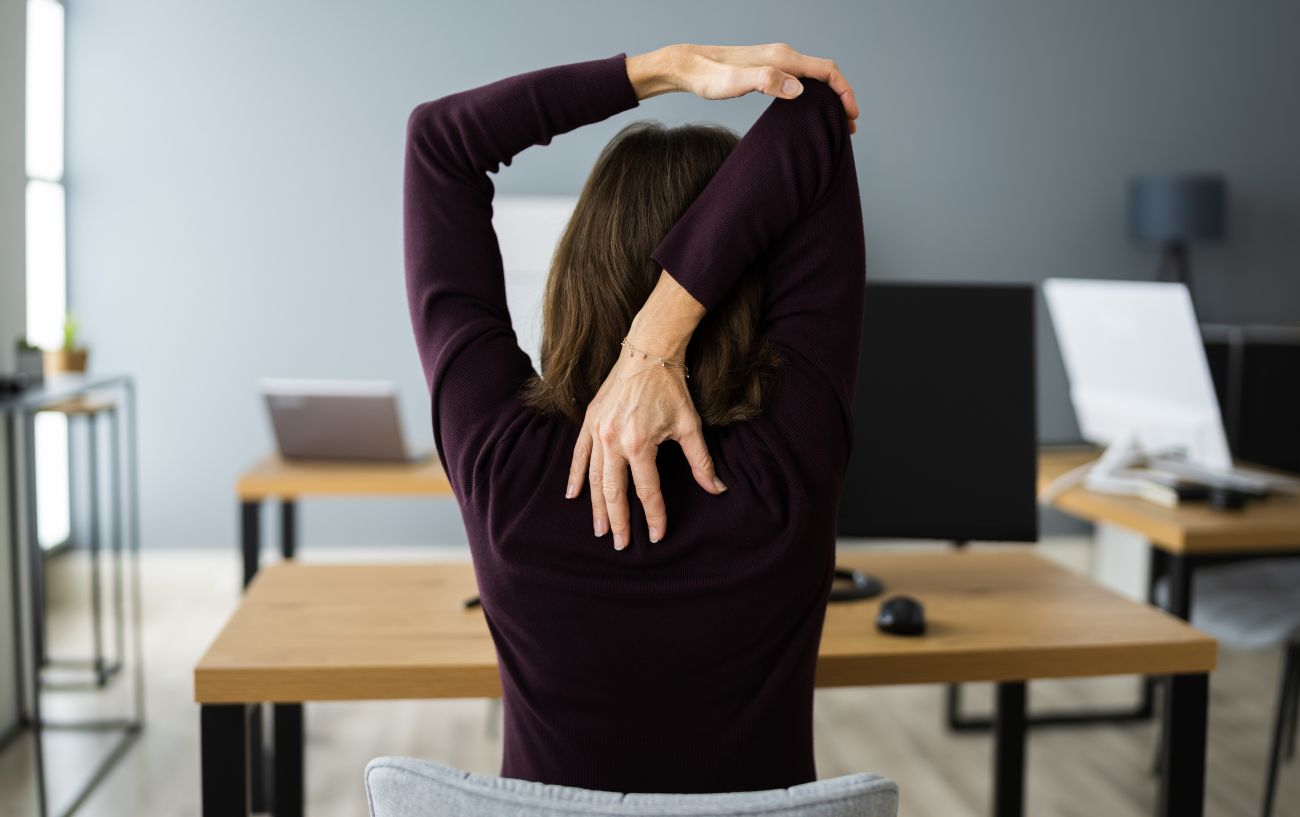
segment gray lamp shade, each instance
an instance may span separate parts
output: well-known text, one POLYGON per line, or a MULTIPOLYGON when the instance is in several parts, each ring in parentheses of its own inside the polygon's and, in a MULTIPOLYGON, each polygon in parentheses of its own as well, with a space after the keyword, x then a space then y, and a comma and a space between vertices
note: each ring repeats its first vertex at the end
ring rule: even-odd
POLYGON ((1143 176, 1132 179, 1129 184, 1128 221, 1130 237, 1136 242, 1154 244, 1210 242, 1222 239, 1225 233, 1227 186, 1223 177, 1207 174, 1190 175, 1143 176))

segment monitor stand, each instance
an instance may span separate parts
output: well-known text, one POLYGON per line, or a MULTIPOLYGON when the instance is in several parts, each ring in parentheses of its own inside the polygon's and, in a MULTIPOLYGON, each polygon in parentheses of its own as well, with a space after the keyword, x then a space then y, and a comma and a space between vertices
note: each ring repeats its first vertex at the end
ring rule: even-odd
POLYGON ((1101 457, 1087 468, 1082 480, 1085 487, 1094 492, 1123 495, 1131 495, 1139 493, 1144 483, 1143 480, 1131 474, 1130 470, 1145 463, 1149 455, 1143 451, 1136 434, 1129 432, 1120 436, 1105 448, 1101 457))
POLYGON ((1135 495, 1140 493, 1145 481, 1132 473, 1132 469, 1146 463, 1149 456, 1139 444, 1137 435, 1131 432, 1120 436, 1105 448, 1100 458, 1070 470, 1056 478, 1039 492, 1038 501, 1045 505, 1051 504, 1062 494, 1081 484, 1089 490, 1099 493, 1118 495, 1135 495))

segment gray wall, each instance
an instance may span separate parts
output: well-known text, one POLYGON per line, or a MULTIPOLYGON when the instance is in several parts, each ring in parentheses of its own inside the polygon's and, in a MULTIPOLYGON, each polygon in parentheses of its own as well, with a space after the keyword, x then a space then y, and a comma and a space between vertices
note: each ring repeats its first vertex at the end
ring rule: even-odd
MULTIPOLYGON (((400 381, 411 428, 427 428, 423 387, 407 325, 402 289, 399 198, 404 117, 420 101, 533 67, 686 41, 742 43, 785 40, 810 53, 834 56, 855 84, 865 113, 855 142, 868 236, 869 274, 875 277, 1036 281, 1047 275, 1148 277, 1156 259, 1127 245, 1122 231, 1124 181, 1131 172, 1207 167, 1228 173, 1233 187, 1232 240, 1196 255, 1205 319, 1231 321, 1293 321, 1300 317, 1300 161, 1300 114, 1293 81, 1300 75, 1300 3, 1203 0, 1120 2, 659 2, 654 4, 421 2, 152 3, 139 0, 69 0, 69 168, 72 304, 83 318, 97 368, 131 370, 141 379, 145 541, 151 546, 230 545, 236 528, 232 482, 240 469, 272 444, 253 386, 260 375, 376 377, 400 381)), ((760 98, 718 104, 671 96, 525 155, 501 176, 498 189, 509 193, 574 193, 604 140, 635 118, 719 121, 742 130, 765 105, 760 98)), ((392 502, 310 507, 303 526, 307 541, 385 544, 464 541, 453 504, 392 502)), ((1054 345, 1040 329, 1042 437, 1058 441, 1077 435, 1054 345)))
MULTIPOLYGON (((25 0, 0 0, 0 371, 12 370, 14 340, 25 332, 25 0)), ((0 731, 1 737, 14 725, 16 718, 16 693, 14 676, 11 670, 16 624, 13 620, 11 549, 8 498, 8 469, 0 466, 0 668, 0 731)), ((8 461, 5 438, 0 434, 0 465, 8 461)))

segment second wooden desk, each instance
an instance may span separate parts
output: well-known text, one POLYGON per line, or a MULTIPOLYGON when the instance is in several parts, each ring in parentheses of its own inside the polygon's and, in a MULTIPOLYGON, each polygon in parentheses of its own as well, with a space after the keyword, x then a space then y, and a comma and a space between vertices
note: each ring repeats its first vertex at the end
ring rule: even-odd
POLYGON ((243 582, 246 587, 259 568, 261 544, 261 510, 264 500, 279 499, 281 506, 280 550, 283 558, 294 558, 297 545, 297 502, 301 497, 452 496, 451 486, 439 461, 435 456, 417 462, 389 463, 314 461, 288 461, 272 453, 240 476, 236 485, 240 508, 241 549, 243 562, 243 582))

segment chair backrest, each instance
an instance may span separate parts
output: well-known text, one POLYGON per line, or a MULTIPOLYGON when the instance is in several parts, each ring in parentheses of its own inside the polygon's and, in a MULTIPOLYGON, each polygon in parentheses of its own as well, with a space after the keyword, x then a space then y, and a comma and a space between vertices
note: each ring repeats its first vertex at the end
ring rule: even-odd
POLYGON ((856 774, 780 789, 752 792, 712 794, 629 794, 589 790, 470 773, 428 761, 388 756, 371 761, 366 768, 365 779, 371 817, 593 817, 597 815, 649 817, 741 817, 749 815, 768 817, 897 817, 898 791, 895 782, 875 774, 856 774))

